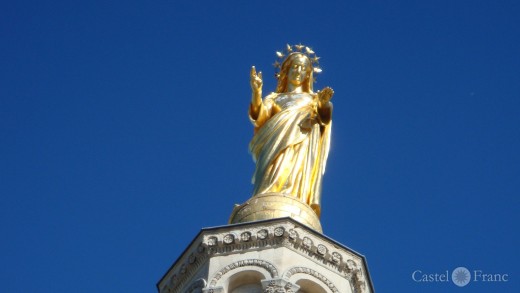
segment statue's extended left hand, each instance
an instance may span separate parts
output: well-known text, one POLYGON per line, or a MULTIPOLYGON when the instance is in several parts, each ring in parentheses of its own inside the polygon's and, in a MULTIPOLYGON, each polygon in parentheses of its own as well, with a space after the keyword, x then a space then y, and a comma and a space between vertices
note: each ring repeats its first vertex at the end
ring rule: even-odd
POLYGON ((324 104, 330 101, 334 93, 334 91, 329 87, 325 87, 324 89, 318 92, 318 98, 320 102, 320 103, 324 104))

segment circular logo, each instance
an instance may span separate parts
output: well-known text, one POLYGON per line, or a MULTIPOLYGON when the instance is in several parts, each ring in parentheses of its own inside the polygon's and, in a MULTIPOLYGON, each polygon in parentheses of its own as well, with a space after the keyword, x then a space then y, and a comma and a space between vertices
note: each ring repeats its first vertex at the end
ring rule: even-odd
POLYGON ((469 270, 467 268, 463 267, 459 267, 455 269, 454 269, 451 276, 454 284, 460 287, 463 287, 467 285, 471 280, 471 274, 469 270))

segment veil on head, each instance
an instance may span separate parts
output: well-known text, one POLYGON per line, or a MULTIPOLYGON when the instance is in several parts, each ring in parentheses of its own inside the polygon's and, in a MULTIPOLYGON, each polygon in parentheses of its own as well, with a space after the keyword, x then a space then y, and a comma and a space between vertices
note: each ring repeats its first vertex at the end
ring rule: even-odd
POLYGON ((311 61, 307 55, 303 53, 299 52, 293 52, 287 56, 281 65, 281 70, 277 76, 278 80, 276 91, 278 93, 282 93, 287 91, 287 76, 289 69, 292 65, 293 62, 296 58, 303 57, 307 60, 309 67, 306 77, 303 83, 303 91, 309 93, 313 93, 313 84, 314 80, 313 73, 313 65, 311 61))

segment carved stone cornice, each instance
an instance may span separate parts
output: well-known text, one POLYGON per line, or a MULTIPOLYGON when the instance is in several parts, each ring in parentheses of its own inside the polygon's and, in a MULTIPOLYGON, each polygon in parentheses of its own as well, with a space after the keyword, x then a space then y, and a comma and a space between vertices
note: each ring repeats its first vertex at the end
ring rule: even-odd
MULTIPOLYGON (((355 293, 368 292, 367 287, 372 288, 364 257, 319 233, 305 226, 290 218, 283 218, 272 220, 248 223, 205 229, 201 231, 188 248, 161 280, 158 285, 160 292, 180 293, 180 289, 184 287, 198 269, 212 257, 280 247, 285 247, 314 262, 315 264, 336 272, 338 274, 351 282, 355 293)), ((280 273, 273 273, 276 268, 264 260, 254 260, 248 259, 226 266, 219 271, 223 274, 237 266, 253 265, 262 267, 270 272, 272 278, 276 278, 280 273)), ((307 273, 302 269, 294 268, 280 275, 286 277, 296 273, 307 273)), ((214 287, 218 282, 217 274, 208 278, 208 288, 214 287)), ((309 273, 323 282, 333 292, 339 292, 330 287, 330 282, 315 274, 309 273)))
POLYGON ((206 262, 209 256, 206 250, 205 246, 201 245, 201 240, 197 241, 198 237, 197 237, 188 248, 185 252, 170 269, 169 271, 158 284, 159 292, 176 293, 192 279, 198 268, 206 262), (159 285, 162 281, 166 281, 166 284, 161 287, 159 285))
POLYGON ((353 253, 345 248, 339 247, 324 237, 308 231, 306 227, 286 221, 285 223, 272 223, 261 225, 248 225, 242 228, 231 231, 216 231, 213 233, 208 233, 204 235, 202 244, 206 247, 209 254, 228 254, 243 251, 267 248, 274 248, 284 246, 319 264, 335 270, 344 276, 350 278, 355 271, 361 267, 362 257, 353 253))

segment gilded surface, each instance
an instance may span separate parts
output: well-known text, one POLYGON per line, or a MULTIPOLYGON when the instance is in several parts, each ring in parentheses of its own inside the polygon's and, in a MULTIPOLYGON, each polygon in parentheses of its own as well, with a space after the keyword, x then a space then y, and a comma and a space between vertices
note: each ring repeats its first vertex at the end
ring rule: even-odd
POLYGON ((322 71, 316 66, 318 58, 310 48, 298 45, 294 49, 288 45, 287 56, 277 51, 278 56, 282 58, 282 63, 276 62, 275 66, 280 68, 276 91, 262 99, 262 74, 252 67, 250 75, 252 92, 252 97, 249 113, 250 118, 254 126, 254 136, 248 147, 256 164, 256 168, 252 180, 254 187, 253 196, 271 193, 294 196, 312 208, 316 214, 320 216, 320 208, 322 177, 325 171, 326 161, 329 153, 332 107, 330 100, 333 94, 332 89, 327 87, 317 92, 313 91, 314 73, 322 71))
POLYGON ((268 219, 290 217, 311 228, 319 232, 322 232, 322 227, 318 217, 312 208, 295 197, 291 195, 285 195, 277 193, 269 193, 265 194, 259 194, 253 197, 243 204, 239 206, 235 207, 230 219, 230 223, 234 223, 251 222, 268 219))

